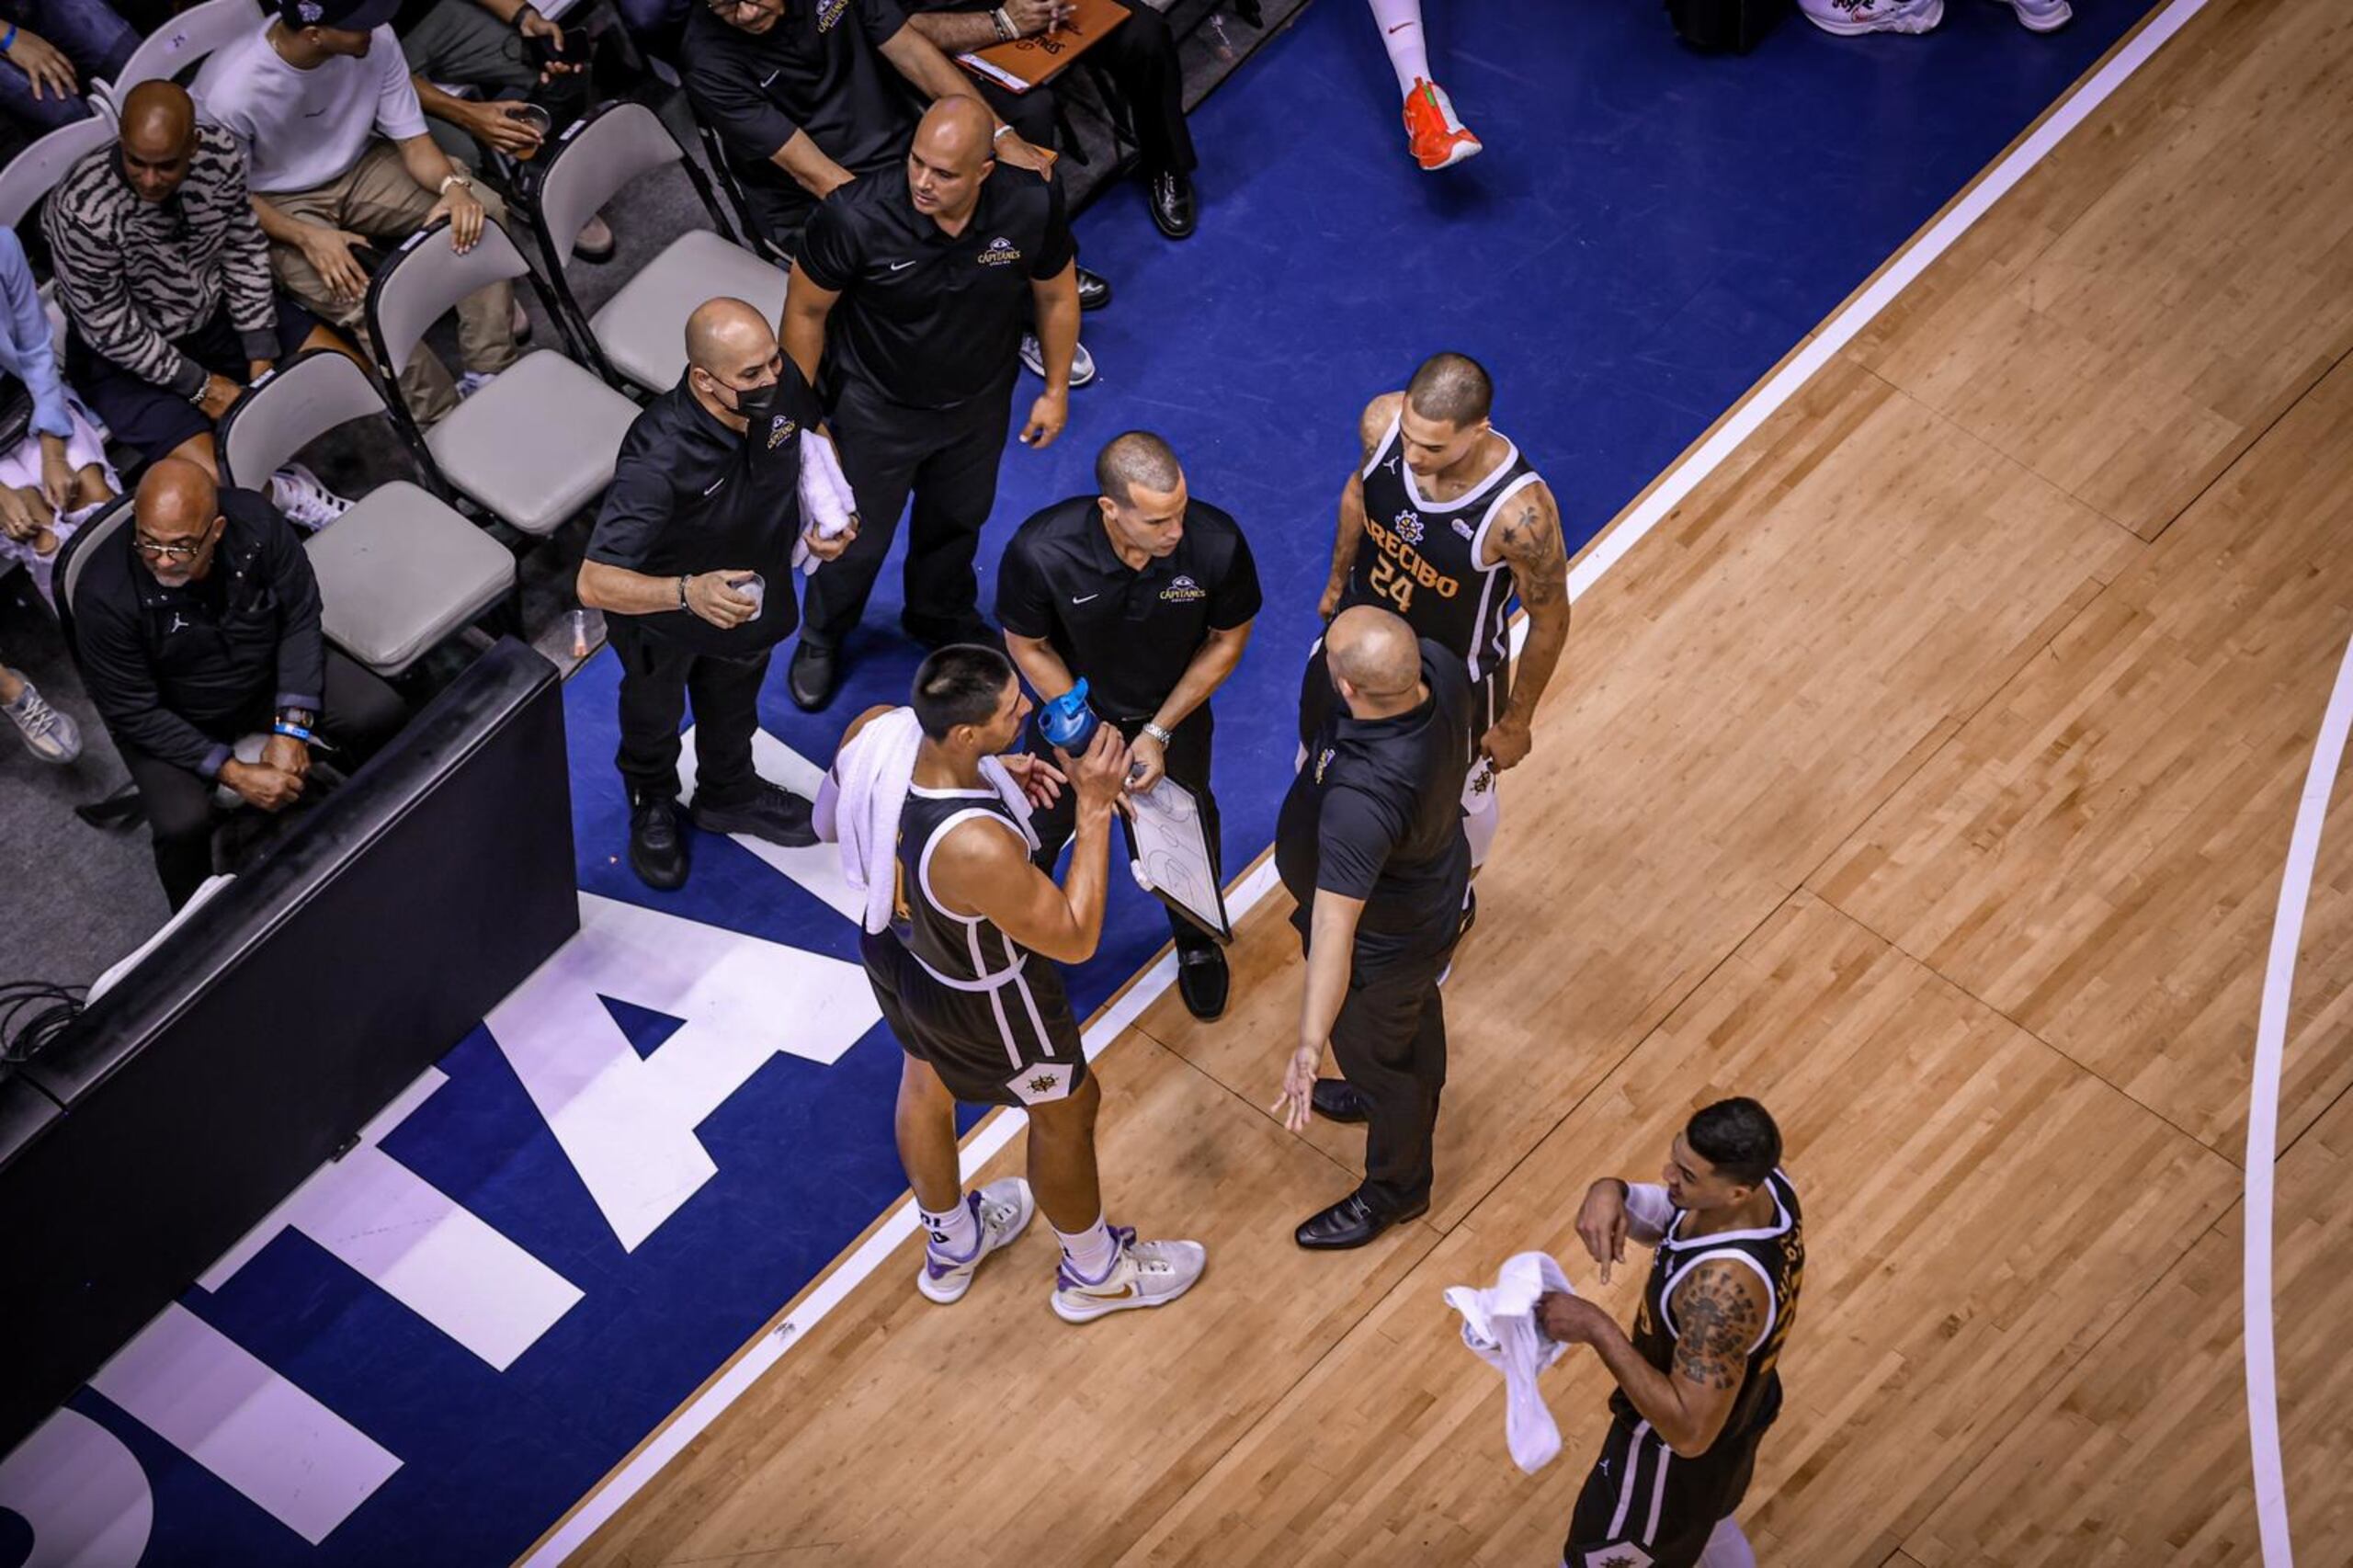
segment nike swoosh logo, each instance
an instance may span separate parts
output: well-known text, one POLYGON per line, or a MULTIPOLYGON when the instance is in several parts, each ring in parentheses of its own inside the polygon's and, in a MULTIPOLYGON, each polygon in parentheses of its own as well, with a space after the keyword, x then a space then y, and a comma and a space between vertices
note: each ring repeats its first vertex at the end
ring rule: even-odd
POLYGON ((916 265, 915 261, 910 260, 890 264, 889 270, 895 273, 916 265))
POLYGON ((1415 23, 1409 21, 1389 27, 1386 30, 1390 35, 1416 25, 1415 23))
POLYGON ((759 85, 764 89, 773 85, 780 74, 780 66, 778 71, 773 71, 766 77, 762 79, 759 85))
POLYGON ((1073 605, 1078 605, 1087 603, 1100 597, 1099 593, 1082 597, 1074 597, 1072 600, 1073 605))

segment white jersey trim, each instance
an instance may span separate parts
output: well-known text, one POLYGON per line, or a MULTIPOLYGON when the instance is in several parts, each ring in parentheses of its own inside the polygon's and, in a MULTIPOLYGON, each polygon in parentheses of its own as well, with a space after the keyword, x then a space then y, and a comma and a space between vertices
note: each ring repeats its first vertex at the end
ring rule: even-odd
MULTIPOLYGON (((1520 451, 1511 438, 1497 430, 1496 435, 1506 441, 1506 453, 1498 463, 1476 484, 1450 502, 1438 501, 1426 496, 1412 468, 1401 461, 1399 470, 1408 498, 1417 510, 1437 513, 1455 512, 1468 509, 1502 479, 1520 459, 1520 451)), ((1402 427, 1402 415, 1392 426, 1392 437, 1402 427)))
POLYGON ((1735 1259, 1748 1266, 1757 1276, 1764 1288, 1768 1307, 1765 1324, 1743 1354, 1751 1355, 1770 1337, 1778 1316, 1778 1298, 1771 1279, 1761 1264, 1745 1252, 1727 1248, 1699 1254, 1672 1271, 1661 1292, 1661 1318, 1671 1336, 1679 1343, 1680 1332, 1674 1320, 1672 1306, 1674 1293, 1685 1278, 1699 1265, 1715 1258, 1735 1259))
MULTIPOLYGON (((1475 683, 1486 673, 1483 661, 1490 655, 1508 660, 1508 646, 1500 607, 1493 603, 1498 581, 1510 565, 1499 553, 1492 565, 1483 565, 1489 534, 1504 505, 1515 494, 1540 477, 1531 470, 1509 485, 1491 502, 1471 540, 1472 566, 1483 575, 1482 593, 1474 624, 1477 628, 1468 659, 1470 676, 1475 683)), ((1418 494, 1409 484, 1409 494, 1418 494)), ((1517 461, 1516 449, 1511 460, 1517 461)))

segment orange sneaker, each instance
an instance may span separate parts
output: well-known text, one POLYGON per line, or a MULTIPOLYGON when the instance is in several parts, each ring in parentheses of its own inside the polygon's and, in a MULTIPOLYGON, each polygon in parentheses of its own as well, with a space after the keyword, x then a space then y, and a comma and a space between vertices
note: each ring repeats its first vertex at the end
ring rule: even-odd
POLYGON ((1425 171, 1434 171, 1449 167, 1478 154, 1483 149, 1480 141, 1461 123, 1446 92, 1428 80, 1417 77, 1404 102, 1404 114, 1411 152, 1425 171))

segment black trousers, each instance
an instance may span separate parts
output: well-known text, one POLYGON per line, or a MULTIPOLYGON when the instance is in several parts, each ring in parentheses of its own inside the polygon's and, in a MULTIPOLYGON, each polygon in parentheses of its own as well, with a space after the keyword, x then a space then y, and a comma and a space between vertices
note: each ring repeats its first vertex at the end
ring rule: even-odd
MULTIPOLYGON (((1200 802, 1203 825, 1218 882, 1222 887, 1222 834, 1218 806, 1211 786, 1213 721, 1210 707, 1204 703, 1173 729, 1165 756, 1167 777, 1190 790, 1200 802)), ((1075 794, 1066 788, 1053 805, 1032 812, 1031 824, 1040 842, 1036 862, 1049 872, 1075 831, 1075 794)), ((1213 949, 1217 940, 1172 909, 1166 914, 1175 944, 1180 951, 1213 949)), ((1029 751, 1054 762, 1053 749, 1039 733, 1034 717, 1027 731, 1029 751)), ((1151 715, 1110 721, 1131 743, 1151 715)))
POLYGON ((836 648, 858 624, 912 494, 909 547, 904 567, 905 617, 912 625, 941 628, 978 614, 978 586, 974 565, 978 543, 995 502, 1014 381, 1010 372, 1000 386, 949 409, 922 409, 893 403, 867 382, 851 377, 832 388, 828 413, 845 474, 858 499, 861 528, 843 556, 824 564, 808 579, 800 636, 813 645, 836 648))
MULTIPOLYGON (((1331 1033, 1334 1054, 1342 1075, 1371 1102, 1367 1125, 1366 1177, 1360 1190, 1367 1203, 1391 1215, 1428 1200, 1432 1190, 1434 1132, 1446 1075, 1447 1040, 1439 979, 1450 960, 1458 933, 1449 929, 1435 943, 1427 932, 1402 937, 1360 932, 1354 947, 1347 991, 1331 1033)), ((1310 912, 1302 908, 1292 918, 1306 946, 1310 912)))
MULTIPOLYGON (((617 615, 608 619, 608 636, 622 668, 619 702, 620 739, 616 759, 632 803, 654 798, 675 801, 680 792, 676 767, 681 753, 680 722, 690 695, 696 722, 697 801, 710 805, 739 804, 757 788, 752 741, 758 727, 757 699, 773 650, 738 659, 699 652, 642 626, 635 618, 617 615)), ((779 585, 769 591, 789 591, 789 585, 779 585)))
MULTIPOLYGON (((1199 165, 1184 111, 1182 74, 1175 37, 1162 13, 1137 0, 1119 0, 1130 17, 1082 58, 1105 72, 1115 93, 1124 101, 1133 124, 1142 171, 1148 175, 1165 172, 1189 174, 1199 165)), ((995 113, 1034 145, 1052 146, 1056 137, 1054 85, 1016 95, 983 78, 974 83, 995 113)), ((992 0, 961 0, 945 9, 983 12, 991 8, 992 0)))
MULTIPOLYGON (((151 828, 153 850, 160 881, 173 911, 181 908, 212 872, 211 835, 217 813, 212 779, 127 744, 119 749, 139 793, 151 828)), ((325 653, 323 707, 318 728, 332 745, 324 757, 346 774, 381 746, 404 722, 408 710, 391 686, 330 647, 325 653)), ((222 723, 198 726, 217 740, 232 744, 243 735, 269 730, 274 717, 269 692, 259 694, 251 709, 222 723)))

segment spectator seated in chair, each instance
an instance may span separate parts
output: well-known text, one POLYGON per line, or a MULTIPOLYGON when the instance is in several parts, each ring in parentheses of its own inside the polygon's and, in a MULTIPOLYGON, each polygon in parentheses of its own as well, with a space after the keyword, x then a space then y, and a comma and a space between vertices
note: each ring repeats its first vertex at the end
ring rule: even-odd
POLYGON ((137 788, 150 824, 158 872, 173 909, 180 907, 210 875, 216 784, 267 812, 282 811, 304 796, 315 748, 331 747, 336 767, 347 772, 387 740, 405 718, 404 703, 387 684, 324 644, 317 584, 301 540, 288 522, 258 493, 221 486, 197 464, 169 457, 150 467, 137 489, 130 525, 91 539, 96 556, 78 563, 72 621, 85 685, 137 788), (232 749, 240 736, 269 736, 258 761, 240 762, 232 749))
MULTIPOLYGON (((524 0, 407 0, 394 25, 433 138, 449 157, 480 174, 486 151, 526 165, 588 106, 588 30, 577 26, 568 32, 524 0), (533 107, 543 112, 550 128, 544 136, 534 121, 533 107), (447 87, 474 88, 480 98, 455 97, 447 87)), ((610 260, 616 244, 609 224, 600 216, 593 217, 574 247, 574 255, 593 264, 610 260)))
MULTIPOLYGON (((188 91, 165 80, 135 86, 124 98, 119 140, 81 158, 52 193, 42 216, 61 301, 68 318, 67 372, 117 439, 150 461, 175 455, 218 475, 215 425, 245 387, 283 357, 311 347, 350 350, 340 337, 272 288, 267 245, 247 199, 244 157, 228 131, 199 121, 188 91)), ((324 527, 349 506, 299 464, 272 476, 272 499, 299 527, 324 527)))
MULTIPOLYGON (((393 245, 445 216, 451 222, 441 242, 469 251, 488 222, 505 222, 505 205, 494 192, 481 187, 434 142, 404 57, 390 26, 401 0, 278 0, 277 16, 241 42, 215 53, 199 71, 196 91, 208 114, 233 134, 245 151, 250 195, 278 281, 313 313, 347 330, 362 323, 369 277, 353 249, 393 245)), ((458 383, 431 352, 414 355, 399 381, 409 409, 420 425, 433 425, 456 406, 457 401, 516 362, 526 326, 509 284, 502 281, 477 291, 458 305, 460 347, 466 376, 458 383)))
POLYGON ((29 135, 39 135, 87 117, 93 111, 85 95, 92 76, 113 78, 139 44, 139 32, 101 0, 8 0, 0 6, 0 115, 29 135))
POLYGON ((0 564, 12 561, 25 567, 44 597, 51 594, 53 571, 60 547, 92 511, 117 494, 119 482, 106 458, 101 437, 59 379, 51 328, 21 244, 14 230, 0 229, 0 564))

